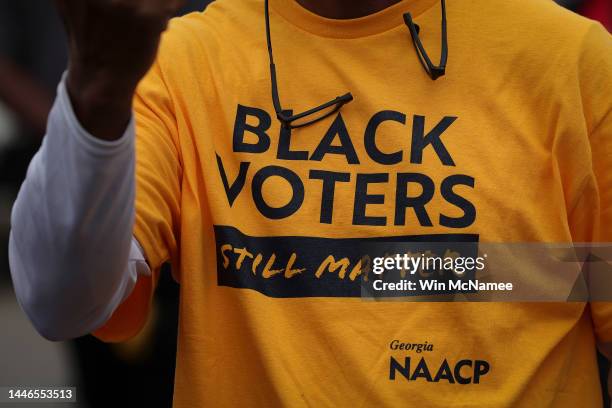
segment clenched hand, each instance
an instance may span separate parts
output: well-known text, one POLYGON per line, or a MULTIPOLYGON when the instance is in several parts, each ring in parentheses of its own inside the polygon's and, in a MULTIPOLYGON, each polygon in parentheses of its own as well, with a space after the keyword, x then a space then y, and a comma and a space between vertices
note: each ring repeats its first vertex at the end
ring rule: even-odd
POLYGON ((120 137, 131 115, 131 105, 133 94, 138 83, 151 66, 155 58, 161 34, 167 26, 168 21, 182 4, 184 0, 56 0, 56 5, 65 24, 69 40, 69 69, 67 81, 67 87, 77 116, 82 125, 93 135, 100 138, 110 140, 120 137))

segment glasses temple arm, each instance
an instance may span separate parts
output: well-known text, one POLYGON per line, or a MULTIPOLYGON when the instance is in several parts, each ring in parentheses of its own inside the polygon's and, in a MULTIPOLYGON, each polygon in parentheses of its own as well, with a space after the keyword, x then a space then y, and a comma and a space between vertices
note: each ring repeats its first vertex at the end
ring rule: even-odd
POLYGON ((271 89, 273 105, 277 115, 281 115, 283 110, 281 106, 280 101, 277 82, 277 78, 275 66, 273 58, 272 44, 271 39, 270 29, 269 14, 269 0, 264 0, 265 12, 265 27, 266 33, 267 47, 269 58, 269 63, 271 82, 271 89))
POLYGON ((446 14, 445 0, 441 0, 442 13, 441 36, 441 49, 440 62, 438 66, 434 65, 431 61, 420 39, 417 26, 413 21, 410 13, 406 13, 403 15, 405 23, 408 27, 419 59, 427 72, 433 80, 445 74, 445 71, 448 55, 447 27, 446 14))

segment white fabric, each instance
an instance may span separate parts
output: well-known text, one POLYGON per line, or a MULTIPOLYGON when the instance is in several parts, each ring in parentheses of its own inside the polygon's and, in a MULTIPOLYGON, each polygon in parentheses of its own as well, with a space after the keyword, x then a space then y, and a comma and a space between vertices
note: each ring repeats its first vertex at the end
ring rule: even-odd
POLYGON ((58 94, 48 120, 47 132, 41 147, 32 160, 12 211, 9 250, 11 273, 18 301, 41 335, 51 340, 63 340, 84 335, 102 326, 132 290, 139 274, 151 274, 141 248, 132 236, 135 188, 134 171, 135 163, 133 118, 120 139, 113 141, 105 141, 94 137, 81 127, 73 111, 63 79, 58 88, 58 94))

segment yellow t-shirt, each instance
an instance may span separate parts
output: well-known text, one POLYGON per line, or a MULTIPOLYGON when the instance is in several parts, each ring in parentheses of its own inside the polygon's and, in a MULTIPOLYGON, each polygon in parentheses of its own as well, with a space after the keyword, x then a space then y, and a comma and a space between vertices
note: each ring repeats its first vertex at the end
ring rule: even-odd
POLYGON ((449 57, 446 75, 432 82, 419 62, 401 14, 410 11, 421 28, 420 36, 434 63, 440 52, 440 3, 436 0, 406 0, 375 14, 354 20, 329 20, 310 13, 293 0, 271 0, 270 20, 281 103, 298 113, 350 91, 355 99, 325 121, 289 132, 281 130, 272 105, 262 0, 219 0, 200 13, 173 20, 163 38, 157 61, 141 84, 134 104, 137 126, 137 214, 135 234, 155 275, 153 279, 141 277, 134 292, 96 335, 106 341, 120 341, 135 335, 144 323, 161 263, 170 261, 180 286, 180 316, 174 406, 458 407, 601 407, 595 341, 612 341, 612 309, 605 304, 565 303, 453 303, 367 302, 359 299, 359 274, 349 265, 330 265, 317 273, 315 266, 333 251, 352 246, 358 239, 439 234, 470 234, 482 242, 557 242, 612 241, 612 124, 611 111, 612 39, 602 26, 565 10, 548 0, 447 0, 449 57), (420 205, 408 205, 405 197, 420 197, 420 205), (396 342, 423 346, 393 347, 396 342))

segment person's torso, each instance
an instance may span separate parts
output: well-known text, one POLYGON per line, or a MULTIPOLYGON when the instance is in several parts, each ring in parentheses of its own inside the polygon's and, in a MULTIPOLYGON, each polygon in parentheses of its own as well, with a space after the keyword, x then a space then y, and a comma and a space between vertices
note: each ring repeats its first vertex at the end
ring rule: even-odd
MULTIPOLYGON (((361 270, 341 252, 350 251, 355 239, 471 234, 480 242, 572 242, 567 213, 587 172, 580 164, 589 153, 587 142, 578 135, 572 140, 572 121, 582 119, 573 103, 576 91, 570 79, 575 45, 546 31, 552 23, 527 16, 563 13, 552 5, 454 0, 447 1, 449 58, 445 76, 432 82, 420 64, 399 7, 354 22, 324 21, 285 1, 272 1, 270 21, 281 103, 296 114, 350 91, 355 98, 335 115, 305 128, 282 131, 272 105, 262 1, 216 2, 202 15, 192 15, 175 23, 176 37, 162 62, 177 118, 182 166, 180 245, 181 308, 175 406, 492 406, 598 406, 600 398, 590 317, 584 304, 367 302, 360 299, 361 270), (549 78, 542 56, 548 47, 558 47, 557 78, 549 78), (558 138, 568 138, 573 156, 558 157, 558 138), (513 23, 509 12, 523 8, 513 23), (393 361, 402 363, 403 373, 393 368, 393 361), (408 350, 398 348, 397 343, 410 343, 408 350)), ((440 6, 438 1, 420 0, 400 6, 413 11, 429 54, 436 63, 440 49, 440 6)))

